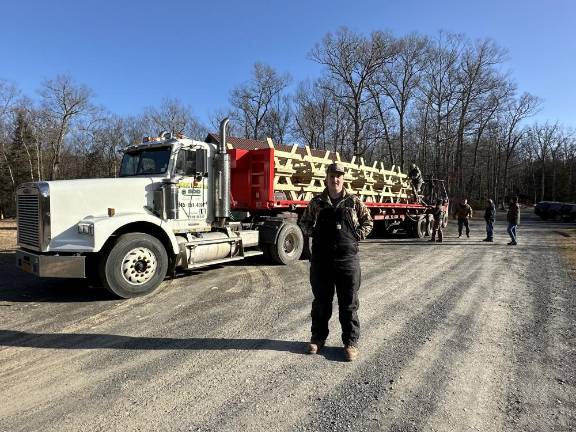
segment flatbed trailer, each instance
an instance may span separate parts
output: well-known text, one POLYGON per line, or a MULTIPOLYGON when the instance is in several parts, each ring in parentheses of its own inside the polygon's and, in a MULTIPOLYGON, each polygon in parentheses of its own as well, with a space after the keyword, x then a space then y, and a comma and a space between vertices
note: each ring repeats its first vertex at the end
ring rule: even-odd
MULTIPOLYGON (((348 162, 343 161, 338 153, 325 152, 321 155, 307 147, 276 148, 270 139, 267 148, 245 149, 233 148, 229 143, 228 148, 231 170, 231 210, 238 212, 245 212, 249 214, 252 221, 271 217, 294 218, 298 220, 312 197, 324 189, 325 170, 327 165, 336 161, 345 168, 344 182, 347 189, 358 195, 368 208, 375 222, 374 232, 378 234, 387 233, 400 229, 415 237, 421 238, 430 234, 432 226, 430 211, 439 198, 447 215, 449 203, 443 181, 429 177, 424 183, 422 195, 416 196, 407 175, 402 173, 397 166, 387 170, 380 161, 367 166, 362 158, 348 162)), ((442 224, 447 224, 447 216, 442 224)))

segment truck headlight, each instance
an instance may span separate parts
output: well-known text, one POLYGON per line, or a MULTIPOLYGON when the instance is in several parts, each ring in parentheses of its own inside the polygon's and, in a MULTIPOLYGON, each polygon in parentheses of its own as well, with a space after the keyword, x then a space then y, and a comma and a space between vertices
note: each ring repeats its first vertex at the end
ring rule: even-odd
POLYGON ((81 222, 77 224, 78 232, 78 233, 83 234, 92 235, 93 237, 94 233, 94 224, 92 223, 85 222, 81 222))

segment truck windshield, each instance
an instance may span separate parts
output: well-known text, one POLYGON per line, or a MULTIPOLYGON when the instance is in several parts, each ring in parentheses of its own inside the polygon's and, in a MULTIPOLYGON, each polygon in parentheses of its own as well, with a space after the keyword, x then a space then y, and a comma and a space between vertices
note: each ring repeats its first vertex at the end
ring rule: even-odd
POLYGON ((147 175, 162 174, 166 172, 169 163, 171 150, 168 146, 163 148, 152 148, 125 153, 122 160, 119 176, 122 177, 128 176, 147 175))

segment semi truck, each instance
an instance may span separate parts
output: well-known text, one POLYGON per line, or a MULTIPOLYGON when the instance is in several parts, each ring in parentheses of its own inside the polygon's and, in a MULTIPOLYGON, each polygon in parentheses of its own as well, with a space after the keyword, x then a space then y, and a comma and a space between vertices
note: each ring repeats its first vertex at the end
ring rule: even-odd
POLYGON ((396 166, 387 171, 380 162, 367 166, 363 160, 342 161, 338 153, 326 152, 321 154, 307 147, 276 146, 269 138, 264 148, 236 148, 228 142, 226 119, 221 122, 219 135, 211 135, 204 141, 193 140, 179 134, 164 132, 124 149, 118 177, 113 178, 43 181, 23 184, 17 188, 17 267, 40 277, 87 278, 97 281, 116 296, 127 299, 153 292, 166 277, 188 270, 264 255, 273 262, 290 265, 310 253, 310 240, 304 237, 298 225, 298 221, 310 199, 324 188, 325 167, 336 160, 346 167, 345 186, 360 196, 372 213, 377 231, 405 230, 415 237, 422 237, 431 231, 431 220, 428 214, 433 202, 440 199, 447 210, 448 201, 443 182, 429 177, 421 196, 412 192, 407 178, 396 166))

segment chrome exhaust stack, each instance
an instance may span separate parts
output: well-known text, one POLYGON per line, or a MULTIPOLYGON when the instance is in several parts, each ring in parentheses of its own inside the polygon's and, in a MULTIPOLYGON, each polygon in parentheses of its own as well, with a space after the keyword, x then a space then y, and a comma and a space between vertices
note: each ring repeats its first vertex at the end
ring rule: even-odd
POLYGON ((229 119, 225 117, 220 124, 220 140, 215 157, 214 166, 214 177, 215 181, 214 190, 214 200, 215 218, 214 225, 217 227, 224 227, 229 216, 230 212, 230 161, 226 146, 226 130, 229 119))

